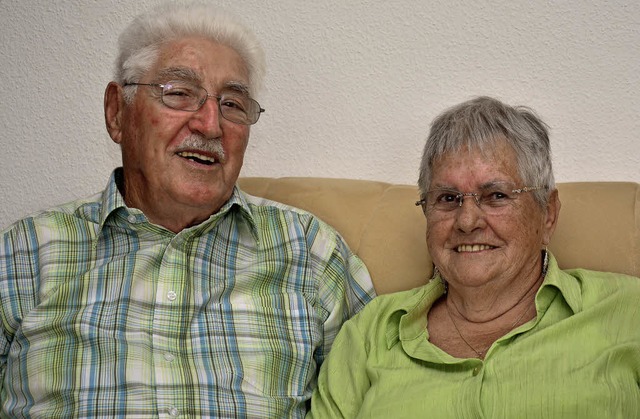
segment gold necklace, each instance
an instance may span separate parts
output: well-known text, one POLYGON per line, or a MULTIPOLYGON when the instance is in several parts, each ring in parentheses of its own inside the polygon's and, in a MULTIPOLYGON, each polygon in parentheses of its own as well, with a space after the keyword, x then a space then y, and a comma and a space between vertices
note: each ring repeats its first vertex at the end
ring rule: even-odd
MULTIPOLYGON (((480 358, 482 359, 487 350, 491 347, 492 343, 488 346, 480 351, 477 350, 468 342, 459 329, 454 319, 446 300, 445 299, 444 303, 449 317, 456 331, 465 344, 480 358)), ((542 252, 542 266, 540 279, 543 280, 547 273, 549 261, 549 254, 546 247, 542 252)), ((447 294, 448 289, 448 285, 445 279, 441 276, 437 266, 434 269, 434 277, 440 276, 440 279, 444 286, 444 294, 447 294)), ((515 321, 507 330, 511 330, 515 328, 517 324, 521 321, 526 313, 530 311, 529 306, 515 321)), ((516 304, 516 306, 525 299, 528 293, 525 293, 521 299, 516 304)))
MULTIPOLYGON (((461 332, 456 323, 449 307, 446 301, 444 303, 448 314, 455 329, 458 334, 463 341, 473 352, 477 354, 478 358, 483 359, 486 352, 491 346, 493 343, 483 349, 479 351, 467 341, 467 340, 461 332)), ((517 324, 521 321, 526 313, 530 311, 529 306, 515 321, 507 330, 511 330, 515 328, 517 324)))

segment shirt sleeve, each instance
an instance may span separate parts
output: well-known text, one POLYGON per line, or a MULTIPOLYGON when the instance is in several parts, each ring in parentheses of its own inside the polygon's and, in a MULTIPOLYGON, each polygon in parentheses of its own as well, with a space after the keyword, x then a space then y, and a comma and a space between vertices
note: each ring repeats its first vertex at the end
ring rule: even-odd
POLYGON ((6 369, 7 357, 9 351, 10 345, 9 341, 5 335, 4 330, 0 337, 0 388, 3 386, 6 369))
POLYGON ((14 248, 16 225, 15 225, 0 233, 0 323, 2 327, 2 333, 0 333, 0 383, 4 383, 7 359, 15 327, 12 314, 8 307, 20 303, 12 295, 12 290, 15 286, 15 255, 14 248))
POLYGON ((344 322, 361 310, 376 294, 368 271, 361 259, 352 253, 340 235, 326 224, 319 222, 318 230, 312 248, 318 275, 317 281, 319 310, 323 311, 321 318, 325 318, 323 326, 323 345, 316 354, 316 361, 320 366, 330 350, 334 340, 344 322))
POLYGON ((367 359, 366 346, 363 337, 354 321, 348 321, 343 326, 334 343, 331 353, 320 371, 318 385, 313 394, 311 404, 311 409, 306 419, 321 418, 325 419, 336 418, 352 418, 356 417, 362 405, 364 397, 370 386, 366 365, 367 359))
POLYGON ((12 225, 0 233, 0 323, 2 330, 0 337, 0 383, 3 383, 8 355, 16 332, 20 326, 24 313, 29 311, 35 303, 37 286, 39 282, 39 274, 37 260, 37 253, 34 249, 38 248, 36 230, 32 218, 27 218, 12 225))

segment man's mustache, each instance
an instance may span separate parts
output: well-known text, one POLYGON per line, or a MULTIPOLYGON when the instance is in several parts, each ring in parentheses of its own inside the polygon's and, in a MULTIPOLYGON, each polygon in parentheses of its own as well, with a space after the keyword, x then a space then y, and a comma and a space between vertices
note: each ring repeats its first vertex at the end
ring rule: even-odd
POLYGON ((183 140, 183 142, 176 148, 175 152, 178 152, 190 150, 194 150, 206 152, 215 156, 217 160, 224 164, 226 158, 221 139, 219 138, 214 138, 208 139, 200 134, 191 134, 183 140))

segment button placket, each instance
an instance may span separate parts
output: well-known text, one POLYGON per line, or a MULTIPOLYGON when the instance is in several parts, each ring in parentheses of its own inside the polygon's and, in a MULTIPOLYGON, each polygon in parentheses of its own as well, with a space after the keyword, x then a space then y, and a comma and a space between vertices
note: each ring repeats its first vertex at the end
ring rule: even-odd
POLYGON ((159 406, 164 406, 165 417, 176 417, 183 416, 181 409, 185 402, 180 396, 165 389, 185 385, 184 378, 189 372, 184 363, 179 362, 181 343, 179 337, 183 333, 175 328, 176 323, 181 325, 185 310, 175 309, 183 303, 184 284, 187 276, 187 269, 184 268, 188 262, 187 255, 182 246, 186 243, 178 236, 173 238, 165 250, 162 259, 157 280, 156 297, 156 302, 154 314, 154 328, 158 328, 158 333, 154 333, 154 346, 156 381, 159 385, 157 399, 159 406), (185 367, 188 371, 183 371, 185 367))

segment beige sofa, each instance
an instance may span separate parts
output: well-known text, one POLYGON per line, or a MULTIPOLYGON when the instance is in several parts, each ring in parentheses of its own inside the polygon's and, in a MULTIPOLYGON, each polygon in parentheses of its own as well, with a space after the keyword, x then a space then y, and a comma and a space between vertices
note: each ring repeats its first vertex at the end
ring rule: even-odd
MULTIPOLYGON (((355 253, 359 255, 370 270, 378 294, 411 288, 422 284, 431 276, 432 267, 425 241, 426 224, 421 210, 413 204, 418 199, 417 186, 361 180, 318 178, 254 178, 240 178, 239 183, 244 191, 310 211, 337 229, 342 235, 355 253)), ((549 248, 553 252, 562 268, 582 267, 596 270, 620 272, 640 276, 640 184, 628 182, 585 182, 558 184, 562 207, 558 226, 549 248)))

